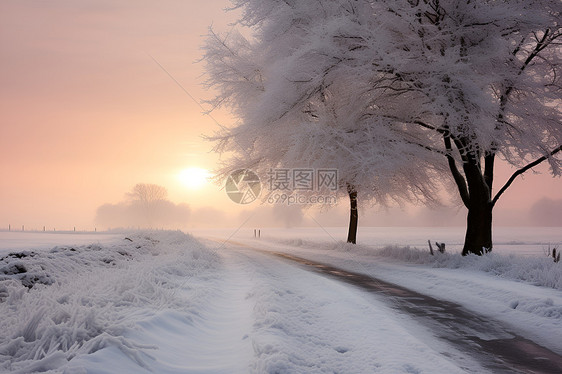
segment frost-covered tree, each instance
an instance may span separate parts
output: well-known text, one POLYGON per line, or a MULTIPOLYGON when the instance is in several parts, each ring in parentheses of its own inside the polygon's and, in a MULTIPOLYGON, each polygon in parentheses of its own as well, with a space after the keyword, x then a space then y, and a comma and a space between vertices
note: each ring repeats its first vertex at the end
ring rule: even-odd
MULTIPOLYGON (((296 123, 310 131, 334 112, 325 97, 349 95, 339 115, 375 136, 374 142, 338 122, 330 130, 350 137, 355 146, 364 139, 365 147, 348 148, 359 160, 363 156, 376 167, 363 170, 366 185, 372 171, 389 166, 395 177, 410 181, 411 171, 400 161, 414 156, 421 178, 429 177, 418 161, 434 166, 445 163, 448 167, 447 176, 454 181, 459 196, 468 211, 464 253, 481 253, 492 248, 492 209, 516 177, 542 162, 549 161, 553 175, 560 174, 560 160, 556 158, 562 143, 560 67, 562 54, 560 43, 562 2, 557 0, 391 0, 321 0, 315 1, 273 0, 234 0, 235 6, 244 10, 239 24, 253 28, 254 37, 249 41, 234 33, 228 38, 211 37, 207 51, 211 81, 220 91, 215 104, 231 104, 241 121, 239 125, 225 134, 223 144, 227 148, 239 147, 252 163, 260 164, 261 147, 270 147, 288 127, 282 124, 296 123), (496 193, 493 184, 496 158, 503 159, 518 169, 496 193), (376 158, 372 154, 389 156, 376 158)), ((303 137, 296 135, 298 141, 278 143, 287 155, 302 146, 303 137)), ((423 185, 423 181, 417 181, 406 186, 423 185)), ((396 185, 384 185, 394 192, 396 185)))
POLYGON ((425 145, 437 148, 442 143, 441 152, 446 158, 463 203, 468 208, 467 227, 463 254, 481 253, 492 248, 492 210, 497 201, 515 178, 537 164, 549 160, 553 175, 559 175, 560 163, 553 156, 561 150, 562 139, 560 70, 561 66, 560 27, 562 2, 545 0, 495 1, 409 1, 374 1, 369 26, 374 32, 365 35, 364 28, 355 33, 355 51, 370 51, 349 54, 372 68, 373 76, 383 77, 373 85, 373 92, 380 93, 379 101, 392 100, 394 107, 381 106, 380 115, 395 123, 417 129, 428 129, 425 145), (518 171, 493 195, 494 161, 499 157, 516 167, 518 171), (404 107, 414 104, 416 113, 402 111, 404 107))
POLYGON ((342 62, 348 59, 347 40, 338 41, 338 36, 326 40, 325 24, 330 33, 337 33, 340 18, 348 12, 335 2, 295 2, 294 6, 274 1, 249 1, 244 4, 247 12, 240 22, 252 27, 256 34, 249 40, 234 30, 223 37, 211 31, 207 40, 205 57, 209 76, 209 85, 217 89, 218 95, 212 102, 214 106, 228 106, 239 120, 234 127, 226 128, 214 138, 218 143, 218 152, 233 152, 234 156, 226 162, 224 173, 246 167, 265 177, 271 168, 299 168, 334 169, 338 170, 339 192, 350 199, 350 220, 348 242, 355 243, 358 220, 358 195, 361 202, 374 202, 385 205, 390 201, 419 200, 434 202, 436 194, 434 182, 439 162, 427 163, 428 159, 435 158, 431 148, 420 145, 424 131, 389 125, 384 119, 380 120, 369 76, 354 74, 352 64, 342 62), (262 19, 253 13, 265 5, 272 7, 262 19), (331 47, 335 40, 337 48, 331 47))

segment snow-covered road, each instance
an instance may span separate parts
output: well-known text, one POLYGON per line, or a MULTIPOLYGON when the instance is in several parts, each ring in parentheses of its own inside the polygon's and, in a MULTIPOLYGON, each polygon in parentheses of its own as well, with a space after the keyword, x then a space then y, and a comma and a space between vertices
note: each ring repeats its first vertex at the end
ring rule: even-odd
MULTIPOLYGON (((218 251, 222 261, 221 279, 212 288, 213 297, 188 320, 170 311, 141 322, 126 337, 132 341, 153 345, 158 348, 142 355, 143 369, 127 358, 110 357, 109 361, 117 361, 121 372, 150 373, 374 373, 445 373, 486 372, 480 365, 447 343, 436 340, 428 330, 403 316, 399 316, 384 302, 353 287, 311 272, 268 255, 226 244, 218 251)), ((74 360, 70 368, 85 367, 88 373, 115 373, 115 365, 108 365, 107 352, 101 352, 74 360)), ((179 285, 181 289, 190 287, 188 283, 179 285)), ((183 289, 176 295, 182 298, 183 289)), ((190 297, 187 291, 183 297, 190 297)))
MULTIPOLYGON (((364 274, 344 270, 325 263, 316 262, 300 257, 280 252, 268 252, 271 254, 303 266, 308 269, 352 285, 369 292, 384 296, 382 300, 400 314, 405 314, 430 329, 433 336, 451 343, 465 355, 454 358, 461 366, 466 356, 470 356, 495 373, 532 372, 553 373, 558 374, 562 365, 562 357, 528 339, 521 337, 498 322, 470 311, 455 303, 437 299, 385 281, 364 274)), ((258 251, 263 251, 256 247, 252 247, 258 251)))
MULTIPOLYGON (((177 232, 140 233, 112 243, 73 247, 60 247, 20 258, 16 256, 1 259, 0 272, 0 372, 21 373, 200 373, 498 373, 476 355, 468 354, 461 345, 442 338, 434 326, 423 324, 407 313, 399 313, 385 295, 378 295, 271 255, 222 241, 197 240, 177 232), (23 279, 33 283, 31 287, 23 285, 23 279)), ((280 243, 259 241, 259 250, 288 250, 280 243)), ((560 298, 553 298, 550 303, 560 309, 560 298)), ((401 269, 401 275, 408 277, 408 270, 401 269)), ((560 292, 553 290, 553 295, 560 297, 560 292)), ((553 318, 555 328, 560 318, 553 318)))

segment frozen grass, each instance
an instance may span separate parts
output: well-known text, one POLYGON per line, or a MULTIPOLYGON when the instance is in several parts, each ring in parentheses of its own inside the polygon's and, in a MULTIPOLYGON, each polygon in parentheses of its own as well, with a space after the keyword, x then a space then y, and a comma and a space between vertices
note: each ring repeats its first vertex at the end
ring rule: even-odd
POLYGON ((374 255, 390 258, 406 262, 427 265, 437 268, 465 269, 485 272, 502 278, 523 281, 538 286, 542 286, 562 290, 562 265, 547 257, 537 257, 497 254, 493 252, 482 256, 473 255, 463 256, 459 254, 442 253, 436 252, 434 256, 430 255, 428 250, 420 250, 415 248, 390 246, 383 249, 375 251, 374 255))
POLYGON ((188 300, 175 297, 178 285, 190 289, 190 278, 212 278, 214 271, 220 264, 218 256, 181 232, 134 233, 117 244, 106 246, 98 244, 72 247, 56 247, 49 251, 35 253, 29 251, 9 255, 0 259, 0 348, 0 371, 8 370, 15 373, 25 373, 45 371, 60 367, 74 357, 84 354, 90 354, 108 346, 115 346, 139 365, 144 366, 141 353, 149 349, 150 345, 138 344, 124 336, 124 332, 140 320, 163 309, 173 309, 189 313, 194 304, 202 303, 203 292, 194 288, 188 300))

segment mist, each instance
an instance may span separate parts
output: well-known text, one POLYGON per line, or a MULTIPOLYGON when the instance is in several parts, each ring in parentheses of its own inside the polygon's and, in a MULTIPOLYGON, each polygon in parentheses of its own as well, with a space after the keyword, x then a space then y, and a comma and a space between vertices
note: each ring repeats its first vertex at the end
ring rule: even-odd
MULTIPOLYGON (((349 206, 343 201, 340 205, 328 209, 308 208, 298 205, 289 206, 283 205, 259 205, 237 213, 221 211, 212 207, 194 209, 190 217, 188 228, 235 228, 241 225, 248 228, 280 227, 284 228, 301 227, 347 227, 349 218, 349 206)), ((466 223, 466 209, 461 206, 442 206, 437 208, 417 207, 411 207, 404 209, 399 207, 381 208, 360 208, 359 225, 365 227, 463 227, 466 223)), ((557 227, 562 226, 562 200, 555 200, 544 198, 532 205, 530 209, 520 209, 508 207, 499 207, 495 213, 495 220, 494 225, 498 227, 519 227, 523 226, 540 227, 557 227)))
MULTIPOLYGON (((349 208, 346 201, 340 201, 340 205, 333 207, 307 207, 303 205, 287 205, 255 204, 235 210, 222 210, 212 206, 192 207, 185 203, 177 204, 167 200, 156 201, 150 209, 138 202, 128 200, 115 204, 105 204, 96 209, 95 224, 102 229, 121 228, 158 228, 186 230, 212 228, 236 228, 242 226, 253 228, 329 227, 346 227, 349 219, 349 208)), ((377 207, 368 207, 360 208, 359 225, 365 227, 457 227, 464 226, 466 221, 466 209, 458 205, 429 208, 421 206, 404 208, 396 207, 383 208, 377 207)), ((541 198, 528 209, 499 206, 495 213, 495 226, 508 226, 557 227, 562 226, 562 199, 541 198)))
POLYGON ((556 200, 548 198, 542 198, 532 205, 530 209, 529 216, 533 223, 538 226, 553 227, 558 227, 562 226, 562 199, 558 199, 556 200))
POLYGON ((154 228, 175 229, 185 226, 189 221, 191 214, 191 208, 186 204, 176 204, 166 200, 161 200, 154 203, 149 209, 138 202, 123 202, 116 204, 104 204, 97 209, 95 220, 95 224, 106 229, 119 228, 154 228))

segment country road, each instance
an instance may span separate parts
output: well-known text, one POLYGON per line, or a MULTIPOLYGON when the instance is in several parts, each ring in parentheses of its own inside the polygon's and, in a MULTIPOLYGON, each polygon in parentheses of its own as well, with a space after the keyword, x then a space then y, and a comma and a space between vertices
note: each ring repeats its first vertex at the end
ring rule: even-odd
MULTIPOLYGON (((259 248, 259 243, 251 245, 229 240, 228 244, 275 256, 308 270, 354 286, 367 292, 375 294, 398 313, 406 315, 422 325, 430 329, 434 336, 455 346, 458 350, 475 359, 485 368, 494 373, 560 373, 562 368, 562 356, 530 340, 520 336, 498 322, 472 312, 455 303, 437 299, 364 274, 348 271, 323 263, 281 252, 265 251, 259 248)), ((460 365, 465 358, 457 358, 460 365)))

